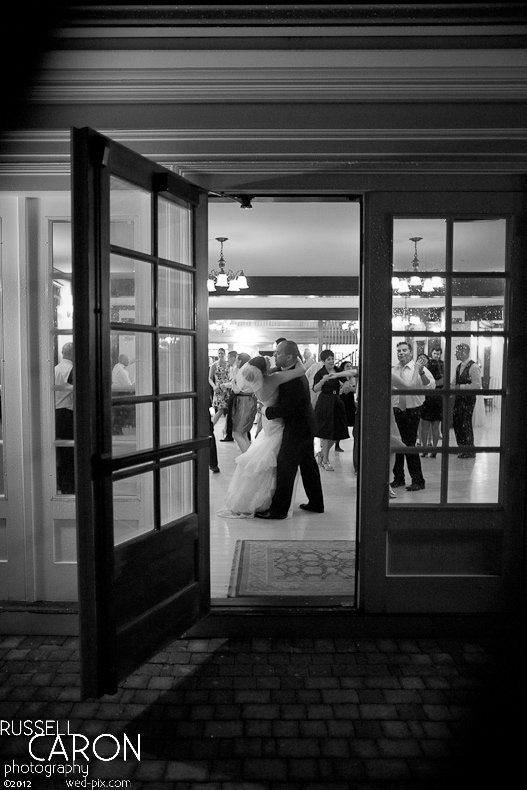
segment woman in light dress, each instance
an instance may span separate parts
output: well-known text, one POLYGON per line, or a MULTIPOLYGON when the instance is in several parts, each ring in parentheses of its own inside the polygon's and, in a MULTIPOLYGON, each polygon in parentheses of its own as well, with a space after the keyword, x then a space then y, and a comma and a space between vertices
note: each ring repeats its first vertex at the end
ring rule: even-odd
MULTIPOLYGON (((217 515, 227 518, 253 518, 256 511, 263 511, 269 508, 276 485, 276 462, 282 439, 283 423, 281 419, 268 420, 262 415, 262 429, 247 450, 235 459, 236 468, 228 489, 223 509, 217 515)), ((294 368, 269 373, 264 356, 256 356, 240 368, 240 374, 244 380, 246 389, 252 389, 262 406, 266 407, 274 404, 278 396, 278 387, 285 382, 305 375, 305 368, 298 358, 294 368)))

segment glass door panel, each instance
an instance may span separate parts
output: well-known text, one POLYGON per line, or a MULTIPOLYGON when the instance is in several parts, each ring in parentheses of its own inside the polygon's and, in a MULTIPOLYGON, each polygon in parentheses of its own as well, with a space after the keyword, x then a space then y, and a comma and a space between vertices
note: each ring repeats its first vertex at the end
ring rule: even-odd
POLYGON ((156 522, 154 508, 154 475, 151 471, 131 476, 121 477, 115 476, 113 486, 114 514, 114 546, 123 543, 155 529, 156 522))
POLYGON ((167 200, 159 195, 158 200, 158 222, 157 233, 158 253, 161 258, 191 267, 193 262, 192 246, 191 242, 192 214, 188 207, 180 204, 174 200, 167 200))
POLYGON ((392 508, 425 504, 496 504, 500 502, 502 409, 504 403, 503 374, 506 364, 506 341, 507 323, 506 220, 502 218, 473 222, 448 219, 397 219, 393 220, 394 274, 392 278, 392 408, 401 439, 408 450, 396 453, 391 470, 393 493, 389 503, 392 508), (403 233, 409 234, 406 240, 406 268, 402 251, 404 244, 403 233))
POLYGON ((151 217, 152 197, 150 192, 137 186, 123 179, 112 176, 110 180, 110 244, 127 248, 150 255, 152 251, 151 217))
POLYGON ((457 219, 454 223, 453 232, 453 271, 458 272, 499 272, 504 273, 506 258, 506 241, 507 223, 504 218, 494 218, 465 221, 457 219))

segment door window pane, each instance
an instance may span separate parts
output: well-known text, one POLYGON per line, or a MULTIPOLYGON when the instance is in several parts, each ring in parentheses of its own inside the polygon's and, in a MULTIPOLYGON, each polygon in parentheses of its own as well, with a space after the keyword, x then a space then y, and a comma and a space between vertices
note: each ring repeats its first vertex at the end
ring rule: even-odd
POLYGON ((193 278, 192 274, 163 266, 159 266, 158 299, 158 322, 160 326, 194 329, 194 301, 193 278))
POLYGON ((164 467, 160 470, 161 497, 161 526, 166 525, 177 519, 190 514, 195 511, 193 494, 194 486, 194 461, 188 461, 173 465, 164 467))
POLYGON ((121 179, 112 176, 110 190, 110 243, 119 246, 150 254, 152 253, 151 229, 151 193, 121 179))
POLYGON ((72 269, 72 252, 71 223, 68 221, 52 221, 50 230, 51 250, 53 274, 71 275, 72 269))
POLYGON ((448 502, 454 504, 493 504, 499 502, 500 458, 499 452, 476 453, 475 458, 460 458, 453 455, 449 471, 448 494, 448 502))
POLYGON ((452 281, 452 329, 457 331, 465 329, 477 330, 482 328, 497 331, 503 330, 505 317, 505 280, 501 278, 461 278, 455 277, 452 281))
POLYGON ((439 277, 420 277, 416 275, 409 278, 401 278, 394 276, 392 280, 392 327, 395 332, 408 331, 441 331, 444 327, 445 303, 445 287, 444 280, 439 277))
POLYGON ((192 265, 192 214, 190 210, 164 198, 158 196, 158 254, 161 258, 187 265, 192 265))
POLYGON ((184 400, 164 401, 160 402, 160 444, 163 446, 191 439, 194 433, 193 429, 194 423, 194 401, 190 399, 182 399, 184 400))
POLYGON ((152 268, 151 264, 117 255, 111 255, 110 262, 110 299, 111 319, 112 323, 139 323, 148 325, 152 323, 152 268))
POLYGON ((159 390, 160 394, 176 393, 192 391, 193 377, 193 339, 189 336, 162 334, 159 341, 159 390))
POLYGON ((150 395, 153 391, 152 346, 152 337, 150 333, 115 331, 111 331, 112 386, 130 394, 141 395, 150 395))
POLYGON ((73 301, 72 294, 71 279, 56 278, 54 275, 52 284, 53 300, 53 327, 56 329, 72 331, 73 323, 73 301))
POLYGON ((406 219, 396 218, 393 222, 393 271, 440 272, 445 271, 446 251, 446 223, 444 219, 406 219))
POLYGON ((75 491, 74 468, 74 401, 73 386, 74 382, 73 361, 73 344, 71 336, 60 335, 54 337, 54 367, 53 390, 55 434, 56 482, 56 493, 60 495, 73 495, 75 491))
POLYGON ((152 471, 120 479, 114 481, 113 488, 114 512, 114 545, 117 545, 147 532, 151 531, 155 528, 154 509, 154 475, 152 471))
POLYGON ((454 224, 453 241, 453 271, 498 272, 503 272, 505 268, 506 242, 506 219, 486 219, 484 220, 462 221, 456 220, 454 224))
POLYGON ((151 449, 154 445, 153 438, 153 407, 151 403, 119 403, 117 398, 112 405, 112 452, 114 456, 123 455, 141 450, 151 449))

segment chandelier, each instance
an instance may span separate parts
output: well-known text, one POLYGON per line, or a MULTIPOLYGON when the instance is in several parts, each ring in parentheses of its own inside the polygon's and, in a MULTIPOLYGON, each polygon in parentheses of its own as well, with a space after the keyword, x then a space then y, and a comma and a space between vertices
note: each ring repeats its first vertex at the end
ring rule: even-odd
POLYGON ((392 289, 394 294, 406 296, 431 296, 435 295, 445 287, 441 276, 421 277, 418 275, 420 263, 417 252, 417 243, 422 240, 422 237, 411 237, 409 240, 414 243, 414 255, 411 264, 414 273, 411 277, 407 278, 392 277, 392 289))
POLYGON ((231 270, 226 270, 226 262, 223 255, 223 243, 229 239, 226 237, 217 237, 216 239, 220 244, 220 257, 218 261, 219 269, 213 269, 209 272, 207 286, 209 292, 214 292, 218 288, 226 288, 228 292, 236 292, 249 287, 245 276, 243 270, 235 272, 231 270))
POLYGON ((235 323, 228 320, 222 320, 210 323, 209 329, 214 332, 221 332, 222 334, 226 332, 230 332, 236 329, 237 325, 235 323))

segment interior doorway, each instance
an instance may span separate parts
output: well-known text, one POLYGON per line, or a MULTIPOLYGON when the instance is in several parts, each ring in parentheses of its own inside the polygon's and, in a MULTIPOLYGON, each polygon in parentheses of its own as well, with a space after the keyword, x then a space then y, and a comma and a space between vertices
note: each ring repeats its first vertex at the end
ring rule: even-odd
MULTIPOLYGON (((209 357, 212 364, 221 348, 228 352, 273 355, 276 339, 283 337, 296 341, 303 357, 311 355, 317 369, 321 350, 332 349, 337 367, 349 360, 356 370, 359 359, 359 297, 361 204, 357 199, 275 198, 251 198, 251 210, 244 209, 244 202, 228 199, 209 201, 209 281, 217 271, 230 271, 230 280, 242 271, 249 287, 237 292, 221 286, 209 294, 209 357)), ((288 604, 303 596, 309 604, 323 598, 326 605, 339 601, 351 606, 355 599, 355 555, 357 531, 357 459, 353 452, 353 429, 350 424, 347 437, 330 450, 332 472, 320 467, 325 506, 324 514, 307 513, 298 507, 306 501, 301 481, 296 485, 291 518, 266 522, 254 518, 236 519, 219 516, 241 451, 235 442, 226 441, 226 417, 220 417, 214 427, 220 473, 210 474, 211 597, 222 602, 259 604, 269 598, 273 605, 288 604), (310 577, 304 588, 302 577, 310 577)), ((320 439, 315 439, 315 452, 320 449, 320 439)), ((256 421, 251 436, 256 439, 256 421)))

